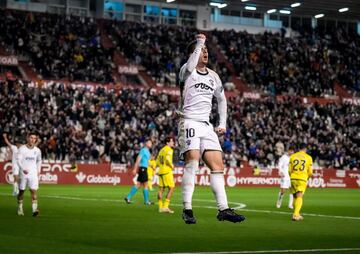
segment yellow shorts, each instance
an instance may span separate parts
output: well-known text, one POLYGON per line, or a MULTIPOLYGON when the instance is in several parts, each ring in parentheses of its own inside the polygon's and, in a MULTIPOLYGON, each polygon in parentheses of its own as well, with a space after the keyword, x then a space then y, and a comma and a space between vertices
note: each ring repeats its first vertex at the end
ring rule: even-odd
POLYGON ((148 181, 151 181, 153 178, 154 174, 154 170, 152 169, 147 169, 148 179, 148 181))
POLYGON ((159 187, 167 187, 171 188, 175 187, 174 178, 172 172, 165 174, 159 174, 159 187))
POLYGON ((302 180, 293 180, 292 178, 291 183, 291 193, 296 194, 294 193, 301 192, 304 194, 307 187, 307 182, 302 180))

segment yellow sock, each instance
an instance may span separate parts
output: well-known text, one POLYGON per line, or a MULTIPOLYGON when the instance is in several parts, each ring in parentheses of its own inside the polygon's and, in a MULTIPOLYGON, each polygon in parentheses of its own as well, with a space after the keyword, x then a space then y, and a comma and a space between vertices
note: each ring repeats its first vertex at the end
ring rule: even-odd
POLYGON ((165 199, 163 206, 164 208, 168 208, 169 206, 170 200, 169 199, 165 199))
POLYGON ((148 182, 148 188, 151 192, 153 190, 152 183, 152 182, 150 179, 148 182))
POLYGON ((302 197, 298 197, 294 199, 294 215, 296 216, 300 215, 300 211, 302 206, 303 201, 302 197))
POLYGON ((160 209, 164 207, 163 202, 160 198, 158 201, 159 210, 160 209))

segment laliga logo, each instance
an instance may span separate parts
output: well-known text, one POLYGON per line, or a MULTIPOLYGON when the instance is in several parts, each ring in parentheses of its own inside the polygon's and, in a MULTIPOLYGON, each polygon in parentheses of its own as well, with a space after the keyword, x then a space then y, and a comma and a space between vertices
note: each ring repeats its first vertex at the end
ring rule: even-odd
POLYGON ((83 183, 86 178, 86 174, 85 174, 82 172, 79 173, 75 175, 77 176, 75 176, 79 183, 83 183))
POLYGON ((234 187, 236 186, 237 180, 235 176, 233 175, 229 175, 231 176, 228 176, 226 181, 228 186, 230 187, 234 187))

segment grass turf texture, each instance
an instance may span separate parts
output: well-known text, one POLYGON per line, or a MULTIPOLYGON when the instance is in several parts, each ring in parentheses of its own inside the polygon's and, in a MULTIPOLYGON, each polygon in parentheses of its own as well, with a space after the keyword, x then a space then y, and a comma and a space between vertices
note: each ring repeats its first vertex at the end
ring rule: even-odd
MULTIPOLYGON (((24 202, 25 217, 17 217, 16 212, 17 207, 15 198, 11 196, 12 185, 0 185, 0 253, 110 253, 159 253, 182 252, 224 252, 252 250, 288 250, 354 248, 360 248, 360 191, 355 189, 308 189, 304 198, 303 212, 305 221, 297 222, 291 221, 291 212, 287 207, 288 196, 286 195, 281 209, 274 208, 279 188, 228 188, 228 199, 233 202, 244 203, 246 207, 237 211, 246 216, 247 220, 239 224, 217 221, 215 204, 210 188, 197 186, 193 199, 194 211, 198 221, 197 225, 185 225, 181 218, 181 189, 177 187, 170 207, 175 210, 175 214, 159 214, 157 206, 143 206, 142 190, 135 195, 133 204, 127 205, 123 199, 131 186, 56 186, 42 185, 39 191, 39 201, 40 217, 32 218, 29 193, 27 190, 24 202), (305 214, 325 215, 330 217, 320 217, 305 214), (336 218, 330 216, 356 217, 354 218, 336 218)), ((156 201, 156 188, 150 195, 152 201, 156 201)), ((360 249, 354 250, 345 253, 360 253, 360 249)), ((336 250, 328 253, 341 253, 336 250)), ((234 207, 238 204, 230 204, 234 207)))

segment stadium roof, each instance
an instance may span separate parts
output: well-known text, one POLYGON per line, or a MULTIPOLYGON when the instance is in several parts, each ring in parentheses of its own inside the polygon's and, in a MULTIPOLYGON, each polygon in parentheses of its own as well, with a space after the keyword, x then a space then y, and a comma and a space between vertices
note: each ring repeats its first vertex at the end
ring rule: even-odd
MULTIPOLYGON (((216 2, 227 3, 227 7, 223 9, 232 10, 244 10, 245 5, 252 6, 256 6, 257 10, 255 11, 264 12, 270 9, 277 9, 278 11, 281 9, 288 9, 292 11, 292 15, 301 16, 314 16, 321 13, 325 15, 324 19, 325 18, 337 19, 354 20, 360 21, 360 0, 290 0, 250 0, 243 2, 245 0, 214 0, 211 2, 216 2), (302 5, 291 9, 290 5, 298 2, 302 5), (349 8, 349 11, 344 12, 340 13, 338 10, 345 7, 349 8)), ((210 0, 177 0, 173 3, 183 4, 196 5, 204 5, 209 4, 210 0)))

